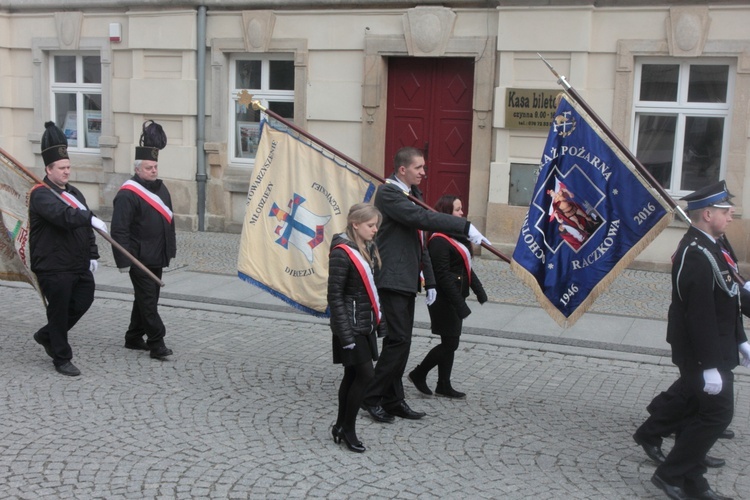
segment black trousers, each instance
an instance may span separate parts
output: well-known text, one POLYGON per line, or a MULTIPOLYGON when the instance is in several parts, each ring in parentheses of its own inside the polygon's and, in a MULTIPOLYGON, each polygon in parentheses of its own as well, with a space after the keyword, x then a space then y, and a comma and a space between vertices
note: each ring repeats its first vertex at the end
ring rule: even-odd
MULTIPOLYGON (((130 269, 129 274, 134 290, 134 299, 129 327, 125 335, 126 341, 133 341, 137 339, 142 339, 146 334, 148 346, 152 348, 163 345, 166 330, 158 312, 158 303, 160 292, 160 285, 153 280, 137 266, 133 265, 130 269)), ((162 275, 162 268, 149 268, 150 271, 160 279, 162 275)))
POLYGON ((375 367, 374 375, 365 393, 364 403, 369 406, 382 406, 386 409, 395 406, 404 400, 404 392, 402 379, 409 357, 414 319, 415 303, 415 295, 396 292, 389 290, 378 290, 380 301, 388 332, 383 341, 383 345, 380 356, 375 367))
POLYGON ((46 314, 48 323, 37 332, 42 341, 49 341, 53 354, 53 363, 58 367, 72 360, 72 350, 68 340, 68 332, 81 318, 90 307, 94 299, 95 284, 92 272, 88 271, 77 273, 37 273, 37 279, 43 294, 47 302, 46 314))
POLYGON ((667 390, 657 395, 647 407, 650 417, 637 429, 636 433, 641 440, 651 445, 661 447, 663 438, 673 434, 678 434, 697 410, 698 402, 689 386, 685 382, 680 376, 667 390))
POLYGON ((682 487, 688 495, 695 495, 708 489, 709 485, 704 476, 706 469, 700 462, 732 420, 734 407, 733 375, 731 371, 719 370, 722 380, 722 389, 719 394, 709 395, 703 391, 704 381, 702 371, 681 371, 681 379, 688 394, 694 398, 695 405, 685 417, 684 424, 675 440, 674 446, 667 456, 666 461, 657 468, 656 473, 668 483, 682 487))

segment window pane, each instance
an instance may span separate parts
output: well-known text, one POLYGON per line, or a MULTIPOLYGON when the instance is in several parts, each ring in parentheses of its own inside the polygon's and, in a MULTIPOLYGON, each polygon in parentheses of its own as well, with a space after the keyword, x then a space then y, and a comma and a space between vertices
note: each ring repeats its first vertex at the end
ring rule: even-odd
POLYGON ((75 56, 54 56, 54 74, 55 82, 60 83, 76 83, 76 60, 75 56))
POLYGON ((55 122, 64 132, 68 140, 68 147, 77 147, 77 142, 78 132, 77 134, 76 94, 55 93, 55 107, 56 113, 55 122))
POLYGON ((101 134, 101 95, 97 94, 84 94, 84 116, 85 138, 85 147, 90 148, 99 148, 99 138, 101 134))
POLYGON ((269 101, 268 108, 278 114, 282 117, 293 121, 294 117, 294 102, 281 102, 269 101))
POLYGON ((245 60, 241 61, 236 61, 237 65, 236 70, 236 83, 235 88, 240 89, 261 89, 261 61, 252 61, 245 60))
POLYGON ((83 83, 101 83, 101 65, 99 56, 83 56, 83 83))
POLYGON ((640 101, 666 101, 673 102, 677 101, 677 95, 679 71, 679 65, 671 65, 643 64, 642 69, 640 92, 640 101))
POLYGON ((684 190, 696 190, 719 180, 722 149, 722 143, 724 131, 724 118, 718 117, 702 117, 686 116, 685 138, 683 152, 682 175, 680 188, 684 190))
POLYGON ((725 103, 727 98, 727 91, 729 68, 725 65, 690 65, 690 78, 688 92, 688 102, 715 103, 725 103))
POLYGON ((636 156, 662 187, 669 189, 673 163, 675 135, 677 116, 638 115, 639 124, 636 156))
POLYGON ((294 61, 270 61, 269 86, 271 90, 294 90, 294 61))
POLYGON ((250 106, 246 107, 236 104, 235 138, 236 136, 234 156, 238 158, 255 158, 259 139, 260 111, 253 110, 250 106))

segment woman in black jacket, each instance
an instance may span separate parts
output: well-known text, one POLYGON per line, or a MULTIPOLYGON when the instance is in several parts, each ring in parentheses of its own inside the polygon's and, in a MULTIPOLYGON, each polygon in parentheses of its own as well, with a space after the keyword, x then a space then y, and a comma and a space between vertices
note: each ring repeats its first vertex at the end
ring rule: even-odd
POLYGON ((349 211, 346 232, 333 237, 330 254, 327 298, 330 309, 334 363, 344 364, 344 375, 338 393, 339 406, 337 419, 332 428, 333 439, 337 443, 344 442, 349 450, 356 452, 364 452, 365 448, 356 436, 355 422, 366 388, 374 373, 372 361, 378 358, 376 331, 382 337, 385 333, 385 323, 380 312, 379 300, 373 277, 375 266, 380 266, 380 256, 373 241, 382 220, 379 210, 370 204, 361 203, 352 206, 349 211))
MULTIPOLYGON (((433 395, 426 382, 427 375, 432 368, 438 366, 438 380, 435 394, 451 398, 464 398, 466 394, 453 389, 450 379, 454 360, 454 354, 458 347, 462 326, 462 320, 472 312, 465 302, 471 288, 481 305, 488 299, 480 281, 471 268, 472 246, 465 236, 433 233, 429 239, 428 248, 437 285, 437 297, 434 303, 429 306, 432 333, 441 336, 441 343, 433 348, 416 368, 410 372, 408 377, 419 391, 428 395, 433 395)), ((463 217, 462 203, 458 197, 453 195, 444 195, 437 202, 435 206, 436 211, 463 217)))

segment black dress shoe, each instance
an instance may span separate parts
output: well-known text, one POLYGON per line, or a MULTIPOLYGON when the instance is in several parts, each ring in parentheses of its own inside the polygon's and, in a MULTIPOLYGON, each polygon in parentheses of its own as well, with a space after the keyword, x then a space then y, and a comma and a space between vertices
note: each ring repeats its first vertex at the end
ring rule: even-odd
POLYGON ((707 454, 701 462, 702 465, 708 468, 718 468, 722 467, 727 463, 724 459, 712 457, 707 454))
POLYGON ((165 346, 162 345, 158 347, 150 349, 150 357, 156 359, 163 359, 173 354, 173 351, 165 346))
POLYGON ((735 437, 735 432, 729 429, 727 429, 723 431, 719 437, 721 439, 731 439, 735 437))
POLYGON ((150 349, 146 342, 141 338, 134 339, 125 341, 124 347, 128 349, 149 351, 150 349))
POLYGON ((51 342, 47 339, 42 339, 41 335, 38 334, 41 332, 36 332, 33 336, 34 340, 39 344, 42 345, 46 353, 50 358, 55 358, 51 348, 51 342))
POLYGON ((394 416, 385 411, 381 406, 369 406, 363 403, 361 406, 361 408, 368 412, 372 419, 378 422, 385 423, 393 423, 395 420, 394 416))
POLYGON ((72 364, 73 363, 69 361, 59 366, 55 365, 55 369, 60 373, 67 376, 79 376, 81 373, 79 369, 72 364))
POLYGON ((399 404, 393 407, 390 407, 386 410, 389 414, 403 418, 415 420, 420 419, 427 414, 423 412, 418 412, 411 409, 405 401, 401 401, 399 404))
POLYGON ((665 481, 655 473, 654 474, 651 479, 651 482, 660 489, 670 498, 676 500, 689 500, 690 498, 684 491, 683 489, 677 486, 671 485, 665 481))
POLYGON ((718 493, 709 488, 709 489, 699 494, 689 496, 690 499, 701 500, 733 500, 732 497, 725 496, 718 493))
POLYGON ((636 433, 633 436, 634 441, 641 446, 648 457, 653 461, 658 464, 663 464, 666 458, 662 451, 660 446, 653 445, 648 443, 644 440, 636 433))
POLYGON ((438 381, 435 391, 437 395, 454 399, 462 399, 466 397, 466 394, 462 392, 456 390, 451 386, 450 382, 444 383, 438 381))

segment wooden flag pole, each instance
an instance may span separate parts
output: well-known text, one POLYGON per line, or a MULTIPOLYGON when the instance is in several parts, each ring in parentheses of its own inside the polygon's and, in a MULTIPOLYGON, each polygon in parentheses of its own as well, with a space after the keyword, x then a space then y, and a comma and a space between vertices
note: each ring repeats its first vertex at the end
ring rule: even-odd
MULTIPOLYGON (((97 232, 115 248, 122 253, 134 264, 145 273, 161 287, 165 286, 164 282, 155 275, 144 265, 117 242, 106 232, 92 227, 97 232)), ((67 205, 68 204, 61 195, 41 180, 33 173, 27 169, 19 162, 4 150, 0 147, 0 153, 9 160, 26 175, 35 182, 47 188, 60 200, 67 205)))
POLYGON ((557 83, 563 87, 564 91, 568 94, 590 115, 592 119, 603 131, 607 136, 617 147, 634 165, 642 177, 644 177, 652 188, 657 191, 687 224, 691 224, 690 219, 684 211, 663 188, 622 141, 615 134, 593 110, 580 95, 566 80, 564 76, 560 75, 546 59, 538 53, 537 54, 547 66, 557 79, 557 83))
MULTIPOLYGON (((318 139, 274 112, 261 105, 259 101, 253 99, 252 104, 253 109, 260 110, 308 139, 317 143, 327 150, 381 183, 385 183, 386 179, 365 167, 358 162, 318 139)), ((490 245, 482 242, 481 246, 505 262, 510 263, 511 259, 490 245)), ((428 210, 435 211, 432 207, 408 194, 410 200, 416 204, 428 210)))

